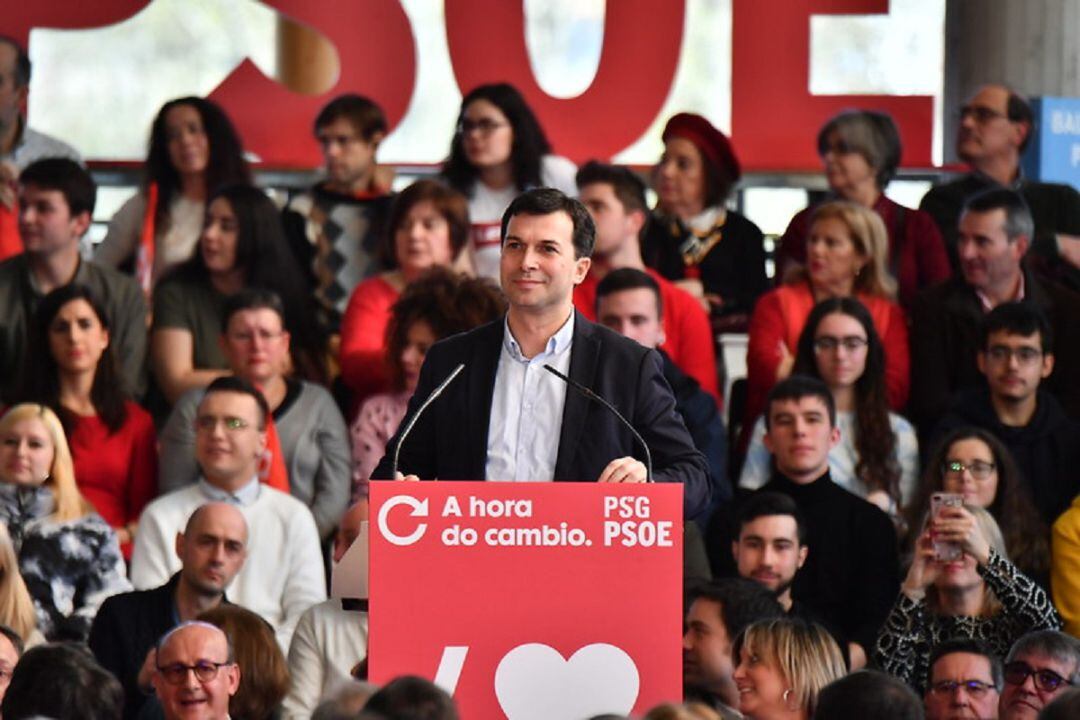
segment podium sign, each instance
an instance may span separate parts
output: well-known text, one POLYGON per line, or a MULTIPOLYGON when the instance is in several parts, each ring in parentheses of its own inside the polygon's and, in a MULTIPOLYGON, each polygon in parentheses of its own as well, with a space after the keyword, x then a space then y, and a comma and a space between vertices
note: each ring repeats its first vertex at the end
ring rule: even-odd
POLYGON ((657 703, 681 698, 682 572, 682 486, 677 484, 517 483, 475 482, 372 482, 371 491, 369 677, 379 684, 406 673, 430 678, 454 696, 464 719, 579 720, 603 713, 641 713, 657 703))

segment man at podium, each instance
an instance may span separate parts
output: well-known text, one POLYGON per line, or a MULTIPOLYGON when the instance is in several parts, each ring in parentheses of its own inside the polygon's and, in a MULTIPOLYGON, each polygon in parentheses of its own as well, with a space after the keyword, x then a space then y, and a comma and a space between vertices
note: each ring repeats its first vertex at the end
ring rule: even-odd
POLYGON ((436 343, 428 353, 406 415, 372 477, 385 480, 402 474, 407 479, 536 481, 681 482, 684 486, 684 511, 688 517, 709 502, 706 464, 679 417, 657 353, 589 321, 573 310, 572 291, 588 274, 596 229, 584 205, 556 190, 544 188, 524 192, 511 203, 502 218, 500 279, 510 307, 504 319, 436 343), (419 417, 417 412, 437 388, 455 373, 464 366, 419 417), (610 403, 627 422, 596 399, 589 399, 588 391, 610 403), (394 468, 394 453, 400 442, 398 468, 394 468))

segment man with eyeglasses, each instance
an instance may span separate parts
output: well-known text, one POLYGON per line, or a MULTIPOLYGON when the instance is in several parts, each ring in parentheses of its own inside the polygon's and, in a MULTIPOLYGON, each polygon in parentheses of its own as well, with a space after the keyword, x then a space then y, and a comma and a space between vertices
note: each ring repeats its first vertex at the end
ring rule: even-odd
POLYGON ((985 384, 977 363, 982 345, 979 330, 983 318, 998 305, 1020 302, 1037 308, 1045 316, 1054 338, 1056 372, 1050 372, 1044 387, 1059 400, 1070 417, 1080 418, 1080 383, 1073 382, 1073 370, 1080 365, 1080 294, 1031 273, 1022 262, 1034 236, 1031 210, 1020 194, 1006 188, 991 188, 967 199, 959 223, 958 251, 961 273, 952 279, 919 293, 912 308, 911 355, 912 379, 909 413, 922 435, 920 440, 927 441, 955 393, 985 384))
POLYGON ((984 317, 980 331, 980 347, 976 357, 977 367, 986 380, 986 386, 966 389, 956 397, 949 412, 938 425, 935 436, 939 438, 956 428, 974 426, 992 433, 1008 448, 1036 505, 1048 525, 1066 509, 1080 489, 1075 470, 1080 466, 1080 424, 1066 415, 1057 399, 1041 386, 1054 369, 1053 330, 1038 308, 1026 303, 1007 303, 997 307, 984 317))
POLYGON ((1001 661, 986 644, 976 640, 963 639, 947 641, 939 645, 930 655, 926 694, 924 700, 927 720, 957 720, 977 718, 984 720, 997 720, 998 714, 999 694, 1003 684, 1001 661))
POLYGON ((958 157, 971 167, 971 172, 950 182, 932 188, 922 200, 920 208, 934 217, 945 239, 954 270, 960 269, 957 251, 957 224, 965 199, 979 192, 994 187, 1008 187, 1022 194, 1032 209, 1036 221, 1031 245, 1042 271, 1076 289, 1080 288, 1080 193, 1068 185, 1030 181, 1023 177, 1019 160, 1034 131, 1034 120, 1031 108, 1023 97, 1005 86, 993 84, 979 89, 958 112, 956 150, 958 157))
MULTIPOLYGON (((259 388, 271 409, 279 453, 287 473, 290 493, 310 508, 322 541, 328 540, 348 505, 352 471, 348 432, 342 415, 330 393, 320 385, 290 377, 290 334, 285 330, 284 308, 280 298, 270 290, 250 288, 228 297, 222 315, 222 334, 219 341, 231 373, 259 388)), ((195 418, 204 390, 195 388, 178 399, 159 437, 159 491, 165 493, 198 482, 200 471, 194 452, 196 440, 195 418)))
POLYGON ((229 716, 229 700, 239 689, 240 669, 233 659, 232 650, 225 633, 215 626, 202 622, 189 622, 179 626, 164 636, 158 644, 153 686, 166 720, 197 717, 203 720, 227 720, 229 716))
POLYGON ((266 426, 269 410, 264 396, 243 378, 226 376, 211 383, 198 406, 195 422, 195 456, 203 475, 198 482, 162 496, 147 506, 140 519, 140 529, 132 557, 130 577, 137 590, 161 586, 180 568, 180 560, 173 551, 176 535, 195 508, 214 500, 234 505, 244 516, 249 530, 247 559, 227 591, 232 601, 257 613, 274 626, 279 644, 287 652, 293 629, 304 610, 326 598, 325 580, 317 530, 309 508, 296 498, 259 482, 258 470, 266 447, 266 426))
POLYGON ((1027 634, 1019 639, 1010 650, 1004 665, 1004 688, 1001 694, 999 708, 1000 720, 1035 720, 1043 708, 1065 690, 1080 683, 1080 641, 1064 633, 1048 630, 1043 630, 1027 634))

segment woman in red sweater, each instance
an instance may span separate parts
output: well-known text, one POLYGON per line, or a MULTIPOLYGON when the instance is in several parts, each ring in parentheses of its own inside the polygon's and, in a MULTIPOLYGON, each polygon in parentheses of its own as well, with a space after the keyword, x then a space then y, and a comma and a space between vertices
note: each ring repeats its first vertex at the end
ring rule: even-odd
POLYGON ((356 405, 371 395, 392 390, 390 370, 385 358, 386 331, 391 315, 391 308, 403 290, 432 267, 454 267, 468 238, 469 228, 468 204, 466 198, 458 192, 434 180, 419 180, 408 187, 395 198, 388 221, 388 241, 384 246, 390 270, 368 279, 358 285, 351 296, 342 320, 340 358, 342 379, 353 392, 356 405))
POLYGON ((81 493, 116 532, 125 558, 129 558, 140 512, 156 494, 157 458, 155 429, 149 413, 123 395, 109 341, 109 320, 101 304, 88 287, 72 284, 53 290, 40 303, 31 333, 29 358, 23 390, 27 400, 50 406, 61 419, 73 457, 76 482, 81 493))
POLYGON ((743 438, 763 409, 767 394, 774 384, 790 375, 800 335, 816 302, 833 297, 857 297, 869 311, 884 346, 886 393, 891 409, 899 411, 906 403, 909 387, 909 362, 908 333, 904 314, 895 302, 896 282, 886 270, 887 236, 882 219, 871 210, 848 201, 832 201, 819 206, 813 213, 806 248, 807 265, 791 271, 783 284, 760 298, 752 315, 749 329, 747 399, 743 438))

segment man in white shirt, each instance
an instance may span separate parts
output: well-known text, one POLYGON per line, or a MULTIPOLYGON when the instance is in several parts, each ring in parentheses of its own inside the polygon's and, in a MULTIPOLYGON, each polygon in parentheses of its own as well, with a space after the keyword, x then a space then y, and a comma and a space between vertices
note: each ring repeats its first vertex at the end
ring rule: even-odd
POLYGON ((246 381, 236 377, 225 377, 215 380, 207 389, 196 415, 196 456, 203 474, 198 483, 160 497, 145 508, 133 553, 130 576, 137 590, 159 586, 180 568, 180 560, 173 551, 176 536, 194 509, 209 501, 233 503, 243 514, 249 528, 248 557, 227 592, 232 601, 261 615, 274 626, 280 646, 287 651, 293 629, 303 611, 327 597, 317 529, 309 509, 299 499, 259 483, 258 470, 266 445, 265 425, 269 412, 264 397, 246 381))

